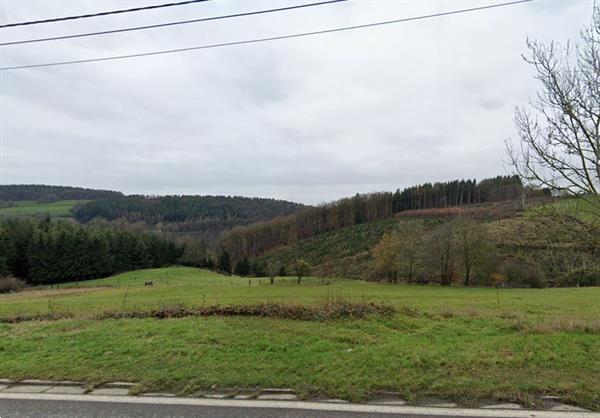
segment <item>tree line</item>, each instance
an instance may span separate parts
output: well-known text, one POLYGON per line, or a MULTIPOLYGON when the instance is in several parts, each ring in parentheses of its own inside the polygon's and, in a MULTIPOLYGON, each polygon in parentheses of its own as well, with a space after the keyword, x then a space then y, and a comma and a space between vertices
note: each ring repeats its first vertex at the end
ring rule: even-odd
POLYGON ((155 234, 126 231, 110 228, 87 226, 46 218, 44 219, 16 219, 0 220, 0 275, 11 275, 31 284, 51 284, 97 278, 125 271, 143 268, 154 268, 174 264, 179 258, 183 250, 181 246, 155 234))
POLYGON ((100 199, 117 198, 124 197, 122 193, 114 191, 91 189, 76 187, 61 186, 39 185, 0 185, 0 201, 8 202, 13 201, 27 201, 50 202, 61 200, 87 200, 100 199))
POLYGON ((366 194, 343 199, 333 203, 305 209, 286 217, 277 218, 271 221, 238 227, 224 233, 220 241, 222 248, 227 251, 234 260, 247 256, 254 256, 276 247, 289 244, 325 232, 389 217, 396 213, 407 210, 472 204, 513 199, 518 198, 523 191, 523 186, 517 176, 499 176, 477 182, 473 180, 460 180, 415 186, 393 193, 386 192, 366 194))
POLYGON ((439 208, 517 199, 523 194, 523 186, 518 176, 498 176, 493 178, 485 179, 477 183, 476 179, 470 180, 457 180, 446 182, 427 183, 407 188, 401 191, 397 189, 392 198, 393 212, 416 209, 439 208))

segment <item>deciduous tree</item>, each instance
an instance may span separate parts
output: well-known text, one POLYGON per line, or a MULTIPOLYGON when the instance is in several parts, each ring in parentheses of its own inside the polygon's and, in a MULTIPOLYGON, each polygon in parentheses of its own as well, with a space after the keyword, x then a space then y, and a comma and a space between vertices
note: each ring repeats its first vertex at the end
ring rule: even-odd
POLYGON ((475 221, 471 218, 460 218, 454 222, 454 227, 456 238, 456 247, 464 272, 464 285, 469 286, 472 277, 472 273, 477 269, 484 266, 490 254, 490 243, 484 226, 480 223, 475 221))
POLYGON ((399 224, 397 230, 393 233, 398 236, 397 242, 398 260, 398 268, 399 274, 407 279, 408 283, 411 283, 416 275, 422 267, 422 257, 424 234, 423 222, 418 219, 413 221, 403 222, 399 224))
POLYGON ((390 283, 397 282, 399 271, 399 236, 395 233, 385 233, 382 238, 373 249, 372 252, 375 262, 375 269, 379 274, 384 276, 390 283))
POLYGON ((439 278, 441 284, 446 286, 451 284, 455 273, 454 265, 455 261, 455 251, 454 226, 452 222, 446 222, 438 227, 431 235, 428 241, 427 250, 425 256, 430 266, 439 278))
POLYGON ((300 259, 296 259, 294 266, 295 273, 297 277, 297 284, 301 284, 301 279, 309 274, 310 274, 310 264, 306 261, 304 259, 298 258, 300 259))
POLYGON ((547 187, 559 194, 581 195, 594 206, 596 215, 600 219, 600 199, 598 195, 600 186, 600 2, 595 2, 592 23, 581 31, 580 39, 573 49, 569 44, 563 46, 555 42, 545 43, 528 40, 529 56, 523 58, 534 67, 537 79, 541 85, 540 91, 527 108, 520 107, 515 110, 515 121, 518 137, 516 143, 507 140, 507 150, 513 167, 523 180, 536 187, 547 187))

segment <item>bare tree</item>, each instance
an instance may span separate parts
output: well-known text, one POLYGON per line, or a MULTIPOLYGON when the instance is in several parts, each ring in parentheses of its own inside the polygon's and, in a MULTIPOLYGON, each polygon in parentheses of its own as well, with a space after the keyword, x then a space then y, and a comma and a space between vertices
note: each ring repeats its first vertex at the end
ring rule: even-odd
POLYGON ((423 243, 424 231, 423 222, 419 220, 414 220, 401 223, 395 233, 399 235, 398 256, 399 257, 398 264, 399 271, 402 276, 406 277, 408 284, 412 282, 415 276, 421 268, 421 258, 423 243))
POLYGON ((531 102, 529 108, 517 108, 515 112, 515 122, 518 134, 518 144, 506 141, 507 151, 512 165, 524 181, 535 187, 547 187, 558 194, 581 195, 592 204, 595 212, 600 216, 600 138, 599 134, 600 124, 600 0, 595 1, 592 23, 581 31, 580 40, 573 49, 569 43, 563 46, 555 42, 548 44, 527 40, 530 57, 524 57, 525 61, 534 66, 537 78, 543 87, 531 102))
POLYGON ((399 259, 400 236, 396 233, 385 233, 380 241, 375 246, 372 251, 375 262, 375 268, 378 273, 384 275, 387 279, 389 283, 396 283, 398 279, 399 259))
POLYGON ((489 239, 486 233, 486 230, 482 224, 477 222, 470 218, 460 218, 455 221, 456 239, 456 244, 464 272, 464 285, 469 286, 474 271, 484 263, 489 255, 490 249, 489 239))
POLYGON ((454 241, 454 226, 452 222, 446 222, 438 227, 431 235, 427 244, 427 251, 426 255, 427 263, 440 278, 440 283, 446 286, 451 284, 455 274, 454 265, 456 251, 454 241))

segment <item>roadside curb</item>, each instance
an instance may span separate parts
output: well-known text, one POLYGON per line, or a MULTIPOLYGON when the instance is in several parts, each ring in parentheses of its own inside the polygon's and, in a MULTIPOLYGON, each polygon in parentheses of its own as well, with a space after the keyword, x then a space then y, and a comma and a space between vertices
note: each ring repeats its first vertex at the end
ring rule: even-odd
MULTIPOLYGON (((210 390, 204 391, 185 397, 178 397, 175 393, 161 392, 138 392, 139 385, 131 382, 109 382, 96 386, 88 385, 82 382, 27 379, 16 381, 9 379, 0 379, 0 398, 15 396, 75 396, 80 395, 91 401, 107 398, 154 399, 223 401, 260 402, 274 403, 281 402, 331 405, 364 406, 400 408, 419 408, 451 411, 466 410, 456 404, 440 399, 427 398, 411 405, 396 392, 376 392, 372 394, 376 397, 364 403, 359 404, 340 399, 319 398, 315 399, 301 399, 294 389, 286 388, 243 389, 229 388, 220 388, 213 386, 210 390)), ((554 416, 591 416, 600 418, 600 414, 583 408, 562 403, 559 397, 553 396, 545 396, 540 398, 547 407, 543 409, 530 409, 520 404, 500 401, 483 403, 477 407, 471 407, 467 410, 486 411, 516 411, 539 414, 540 412, 562 414, 554 416)))

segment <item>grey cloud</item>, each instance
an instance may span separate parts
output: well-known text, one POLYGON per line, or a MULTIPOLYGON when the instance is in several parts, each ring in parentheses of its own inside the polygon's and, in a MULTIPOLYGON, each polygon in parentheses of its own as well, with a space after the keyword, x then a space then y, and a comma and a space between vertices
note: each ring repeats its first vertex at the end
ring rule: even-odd
MULTIPOLYGON (((537 86, 530 69, 521 60, 527 35, 541 40, 575 38, 581 25, 589 20, 592 0, 562 7, 542 1, 526 5, 367 30, 284 41, 129 60, 12 72, 0 74, 0 182, 64 184, 117 189, 129 193, 188 193, 235 194, 276 197, 311 203, 327 201, 360 192, 391 190, 416 183, 461 177, 476 178, 503 173, 503 139, 513 134, 512 109, 535 93, 537 86)), ((306 31, 410 16, 463 7, 463 1, 442 2, 352 2, 310 10, 132 34, 2 49, 2 65, 137 52, 306 31)), ((11 31, 9 36, 14 39, 226 13, 264 7, 254 2, 212 2, 202 5, 170 9, 166 14, 142 13, 133 16, 11 31)), ((100 8, 99 3, 52 2, 33 5, 16 1, 3 3, 3 21, 94 11, 100 8)), ((102 9, 125 7, 136 2, 102 2, 102 9)))
POLYGON ((488 110, 493 110, 501 108, 504 104, 503 100, 499 98, 485 98, 480 101, 481 108, 488 110))

